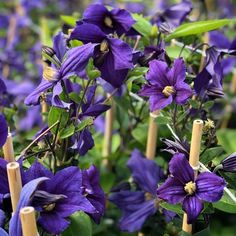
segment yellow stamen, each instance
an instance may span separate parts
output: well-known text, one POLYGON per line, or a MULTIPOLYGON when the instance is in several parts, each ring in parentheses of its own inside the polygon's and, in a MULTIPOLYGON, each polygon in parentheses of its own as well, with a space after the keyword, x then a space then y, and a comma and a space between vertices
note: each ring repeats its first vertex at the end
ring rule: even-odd
POLYGON ((145 194, 145 200, 148 201, 153 199, 153 197, 151 193, 147 192, 145 194))
POLYGON ((50 203, 52 204, 44 205, 43 208, 45 211, 52 211, 55 207, 56 204, 54 203, 50 203))
POLYGON ((113 28, 113 23, 111 18, 107 16, 106 16, 104 20, 104 23, 107 27, 112 28, 113 28))
POLYGON ((187 183, 184 188, 185 192, 191 195, 196 191, 196 184, 191 181, 187 183))
POLYGON ((105 40, 103 40, 100 45, 100 50, 101 52, 105 52, 109 51, 109 49, 108 42, 105 40))
POLYGON ((176 92, 173 86, 167 86, 163 89, 162 93, 167 97, 168 97, 175 93, 176 92))
POLYGON ((203 131, 205 133, 206 133, 210 130, 215 128, 215 125, 213 120, 209 119, 206 119, 208 120, 204 122, 203 131))
POLYGON ((43 78, 49 81, 50 82, 58 80, 56 78, 57 71, 53 68, 48 66, 47 66, 46 65, 43 69, 43 78))

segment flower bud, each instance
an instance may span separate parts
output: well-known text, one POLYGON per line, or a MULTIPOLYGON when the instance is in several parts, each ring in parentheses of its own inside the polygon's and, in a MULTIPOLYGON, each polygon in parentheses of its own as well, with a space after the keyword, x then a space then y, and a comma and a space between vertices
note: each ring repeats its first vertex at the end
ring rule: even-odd
POLYGON ((53 48, 46 46, 42 46, 42 53, 48 55, 50 57, 52 57, 56 54, 53 48))
POLYGON ((222 169, 227 172, 236 172, 236 152, 233 153, 222 161, 221 160, 222 169))

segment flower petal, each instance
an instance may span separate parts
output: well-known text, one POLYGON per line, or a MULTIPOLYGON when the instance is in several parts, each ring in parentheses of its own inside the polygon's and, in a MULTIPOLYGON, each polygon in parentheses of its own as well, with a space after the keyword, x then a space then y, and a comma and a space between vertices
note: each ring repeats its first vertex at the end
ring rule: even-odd
POLYGON ((163 174, 161 168, 152 160, 147 159, 143 156, 139 150, 135 149, 132 153, 131 157, 128 162, 127 165, 131 170, 132 172, 132 176, 135 182, 137 182, 140 188, 146 192, 148 192, 155 196, 156 192, 157 185, 160 180, 163 176, 163 174))
POLYGON ((61 32, 58 33, 58 34, 53 37, 53 48, 56 53, 57 58, 62 62, 63 58, 66 53, 67 49, 66 39, 65 35, 61 32))
POLYGON ((202 202, 195 196, 186 196, 186 197, 183 202, 183 209, 187 214, 188 220, 187 218, 187 223, 190 224, 194 222, 197 218, 201 212, 204 206, 202 202))
POLYGON ((226 185, 226 184, 223 178, 220 177, 213 173, 203 172, 205 173, 200 173, 196 180, 197 191, 196 192, 196 196, 205 201, 211 202, 215 202, 220 200, 223 194, 224 188, 226 185))
POLYGON ((194 172, 187 159, 184 154, 178 153, 172 157, 172 158, 169 164, 169 170, 172 175, 176 178, 184 185, 189 182, 192 181, 194 181, 194 172))
POLYGON ((186 195, 183 184, 177 179, 173 177, 169 177, 157 190, 157 194, 158 198, 162 199, 171 204, 175 204, 183 201, 183 200, 186 195))
POLYGON ((5 144, 8 134, 8 126, 4 116, 1 113, 0 115, 0 147, 1 147, 5 144))
POLYGON ((163 94, 159 92, 155 95, 150 96, 149 101, 150 104, 150 108, 151 112, 162 109, 171 104, 173 100, 173 96, 165 97, 164 94, 163 94))
POLYGON ((176 58, 172 67, 168 73, 168 76, 169 80, 173 86, 178 82, 183 82, 185 79, 186 67, 184 62, 182 58, 177 58, 177 60, 176 58))
POLYGON ((193 93, 190 87, 187 83, 181 82, 180 83, 178 82, 175 87, 176 93, 176 95, 174 99, 176 103, 181 104, 185 104, 187 100, 190 96, 192 96, 193 93))

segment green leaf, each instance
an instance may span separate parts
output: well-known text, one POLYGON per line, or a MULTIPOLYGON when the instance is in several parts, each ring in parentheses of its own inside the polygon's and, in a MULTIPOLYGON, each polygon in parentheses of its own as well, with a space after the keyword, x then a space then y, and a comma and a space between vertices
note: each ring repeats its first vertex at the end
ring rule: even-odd
POLYGON ((161 124, 165 125, 170 123, 170 119, 167 117, 159 116, 156 118, 156 122, 159 124, 161 124))
POLYGON ((182 209, 181 204, 177 204, 175 205, 169 204, 165 202, 161 202, 160 205, 161 207, 167 210, 172 211, 176 213, 182 215, 180 214, 184 214, 183 210, 182 209))
POLYGON ((206 32, 220 28, 228 24, 233 20, 231 19, 219 19, 221 20, 216 20, 200 21, 191 23, 187 23, 180 26, 169 36, 165 39, 168 40, 170 40, 179 37, 183 37, 183 36, 200 34, 206 32))
POLYGON ((84 129, 88 126, 93 125, 94 119, 93 117, 89 117, 81 121, 81 123, 77 125, 77 126, 75 130, 75 132, 78 132, 83 130, 84 129))
POLYGON ((207 164, 215 158, 222 155, 224 153, 224 149, 220 146, 219 147, 215 147, 207 149, 204 154, 200 157, 200 161, 204 164, 207 164))
POLYGON ((78 104, 81 102, 81 99, 78 93, 73 92, 69 94, 69 98, 73 101, 78 104))
MULTIPOLYGON (((51 108, 48 115, 48 125, 51 126, 59 120, 60 122, 59 131, 63 129, 66 125, 68 121, 69 117, 69 113, 64 109, 59 108, 55 107, 51 107, 51 108)), ((55 134, 57 127, 54 127, 51 131, 55 134)))
POLYGON ((148 38, 152 35, 151 34, 153 31, 151 23, 141 15, 137 14, 132 14, 133 18, 137 21, 136 22, 133 26, 133 28, 146 38, 148 38))
POLYGON ((70 124, 69 126, 63 129, 60 133, 60 138, 63 139, 67 138, 73 135, 75 130, 75 128, 73 124, 70 124))
POLYGON ((204 103, 204 105, 203 105, 205 109, 209 109, 213 106, 215 102, 213 101, 206 101, 208 102, 204 103))
POLYGON ((224 150, 229 154, 235 152, 236 135, 236 130, 232 129, 221 129, 216 132, 216 134, 218 139, 218 143, 223 146, 224 150))
POLYGON ((92 226, 91 221, 89 216, 83 212, 79 211, 70 216, 70 218, 71 222, 69 226, 62 234, 62 236, 92 236, 92 226))
POLYGON ((62 21, 63 21, 67 24, 73 27, 77 26, 76 25, 77 17, 75 18, 74 16, 62 15, 60 17, 62 21))
POLYGON ((198 101, 194 100, 189 100, 190 105, 194 108, 199 108, 199 104, 198 101))
MULTIPOLYGON (((234 201, 230 198, 226 192, 224 192, 224 194, 220 201, 216 203, 213 203, 213 206, 218 209, 224 212, 235 214, 236 212, 236 205, 234 201)), ((231 191, 235 194, 235 191, 234 193, 232 189, 231 191)))

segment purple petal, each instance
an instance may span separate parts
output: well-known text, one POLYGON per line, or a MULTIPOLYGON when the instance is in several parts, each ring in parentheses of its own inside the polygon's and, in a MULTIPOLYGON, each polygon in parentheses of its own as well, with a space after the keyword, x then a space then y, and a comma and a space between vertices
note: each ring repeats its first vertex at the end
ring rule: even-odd
POLYGON ((194 223, 194 222, 197 218, 203 209, 204 206, 202 202, 195 196, 186 196, 186 197, 183 202, 183 209, 187 214, 187 223, 189 224, 194 223))
POLYGON ((153 96, 154 96, 158 93, 156 92, 160 92, 160 90, 154 85, 145 84, 139 92, 139 95, 142 96, 148 96, 146 97, 153 96))
POLYGON ((177 179, 173 177, 169 177, 157 190, 157 194, 158 198, 162 199, 171 204, 175 204, 183 201, 184 197, 186 196, 186 192, 184 190, 184 185, 177 179))
POLYGON ((61 62, 62 62, 63 58, 66 53, 67 49, 66 39, 65 35, 61 32, 58 33, 58 34, 53 37, 53 48, 56 53, 56 55, 61 62))
POLYGON ((0 235, 3 236, 8 236, 8 235, 5 230, 4 231, 1 227, 0 229, 0 235))
POLYGON ((0 116, 0 147, 1 147, 5 144, 8 134, 8 126, 6 121, 3 115, 1 113, 0 116))
POLYGON ((69 109, 71 105, 71 103, 67 103, 61 100, 59 96, 63 91, 63 89, 60 82, 58 82, 53 88, 52 104, 52 106, 58 107, 60 108, 64 108, 69 110, 69 109))
POLYGON ((168 97, 165 97, 163 93, 158 92, 157 94, 156 92, 156 95, 149 96, 151 97, 149 98, 150 108, 151 112, 162 109, 171 104, 173 100, 173 96, 172 95, 168 97))
POLYGON ((176 178, 184 185, 189 182, 192 181, 194 181, 194 172, 187 159, 184 154, 178 153, 172 157, 172 158, 169 164, 169 170, 172 175, 176 178))
POLYGON ((115 70, 128 69, 132 68, 133 67, 132 58, 132 51, 128 44, 119 39, 116 39, 112 38, 114 39, 109 39, 109 44, 111 52, 114 58, 114 66, 115 70))
POLYGON ((152 160, 147 159, 143 156, 139 150, 135 149, 132 153, 131 157, 128 162, 127 165, 130 169, 132 172, 132 176, 135 182, 137 182, 140 188, 146 192, 148 192, 155 196, 156 192, 157 185, 163 175, 163 174, 160 167, 152 160))
POLYGON ((41 213, 40 218, 39 216, 38 222, 42 227, 44 229, 49 233, 56 234, 56 235, 61 233, 62 232, 68 227, 70 222, 62 217, 58 214, 54 212, 52 213, 41 213))
POLYGON ((189 97, 192 96, 193 93, 190 86, 186 83, 182 82, 179 82, 175 85, 176 95, 174 99, 176 103, 181 104, 185 104, 189 97))
POLYGON ((177 58, 177 60, 176 58, 172 67, 168 73, 168 77, 170 82, 170 84, 174 86, 176 83, 183 82, 185 79, 186 67, 183 59, 181 58, 177 58))
POLYGON ((228 49, 230 45, 231 42, 229 40, 225 35, 217 31, 212 31, 210 32, 209 33, 209 42, 212 46, 216 46, 217 48, 224 49, 228 49))
POLYGON ((101 43, 104 38, 106 38, 106 35, 102 32, 98 26, 91 24, 86 23, 78 25, 77 25, 70 35, 70 39, 76 39, 81 41, 84 43, 101 43))
POLYGON ((196 192, 197 197, 205 201, 211 202, 215 202, 220 200, 223 194, 224 188, 226 185, 224 179, 212 173, 204 172, 206 173, 200 173, 196 180, 197 191, 196 192))

